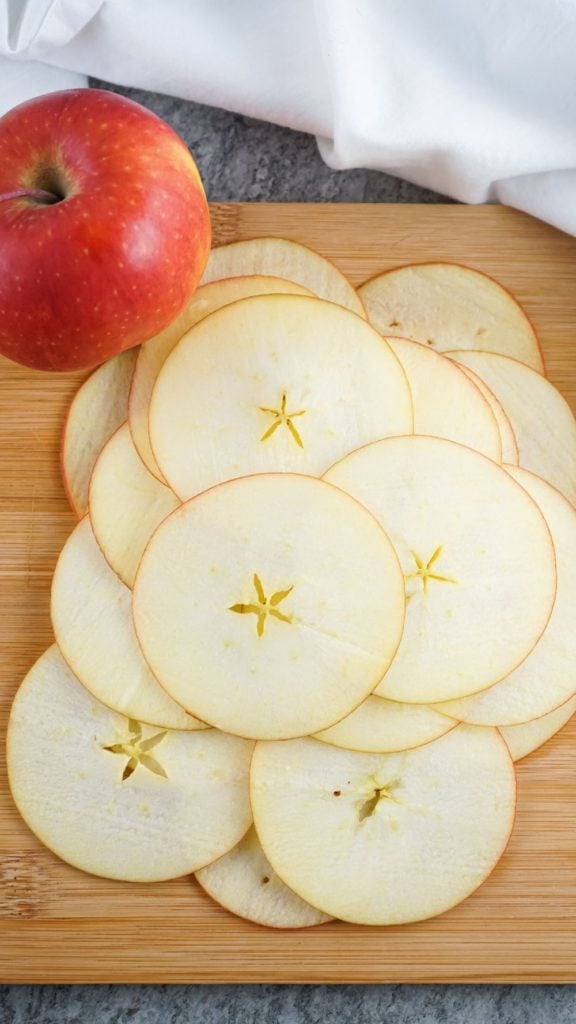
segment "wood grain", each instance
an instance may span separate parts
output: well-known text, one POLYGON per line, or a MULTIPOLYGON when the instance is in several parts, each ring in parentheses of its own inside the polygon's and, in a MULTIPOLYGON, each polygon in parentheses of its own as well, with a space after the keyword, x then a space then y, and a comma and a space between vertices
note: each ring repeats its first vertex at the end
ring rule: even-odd
MULTIPOLYGON (((65 409, 82 375, 52 375, 32 372, 4 361, 0 367, 0 980, 7 982, 317 982, 576 981, 576 723, 570 723, 555 740, 518 767, 519 797, 516 827, 507 853, 487 883, 468 901, 440 918, 412 926, 373 930, 334 923, 302 932, 274 932, 239 920, 220 909, 189 879, 142 887, 92 878, 61 863, 37 842, 15 813, 6 783, 4 737, 11 699, 22 676, 52 638, 49 617, 49 585, 57 555, 73 523, 59 478, 58 445, 65 409)), ((213 208, 215 243, 277 233, 307 243, 334 260, 357 284, 384 268, 407 262, 437 258, 462 261, 494 275, 521 299, 541 337, 549 374, 576 410, 576 241, 524 215, 500 207, 273 205, 220 205, 213 208)))

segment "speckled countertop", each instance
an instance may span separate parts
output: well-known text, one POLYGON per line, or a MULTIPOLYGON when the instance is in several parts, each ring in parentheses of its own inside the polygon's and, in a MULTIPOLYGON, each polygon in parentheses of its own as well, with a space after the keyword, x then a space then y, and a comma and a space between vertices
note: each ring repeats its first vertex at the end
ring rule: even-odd
POLYGON ((10 987, 0 990, 0 1021, 4 1024, 573 1024, 576 1020, 576 995, 572 986, 418 986, 402 985, 380 986, 228 986, 43 986, 10 987))
MULTIPOLYGON (((576 992, 574 986, 412 986, 408 985, 352 986, 55 986, 0 986, 0 1024, 301 1024, 472 1024, 576 1024, 576 992)), ((320 160, 314 138, 227 112, 137 90, 118 90, 153 109, 176 129, 194 152, 210 201, 447 202, 447 198, 378 172, 359 170, 333 173, 320 160)))

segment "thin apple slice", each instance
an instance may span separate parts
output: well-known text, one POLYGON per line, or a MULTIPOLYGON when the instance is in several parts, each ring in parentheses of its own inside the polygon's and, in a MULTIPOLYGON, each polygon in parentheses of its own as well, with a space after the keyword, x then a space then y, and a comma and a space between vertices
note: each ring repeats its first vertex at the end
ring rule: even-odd
POLYGON ((138 350, 130 349, 114 357, 96 369, 79 388, 71 404, 65 423, 61 447, 61 467, 64 486, 71 507, 79 519, 87 513, 89 484, 95 462, 106 442, 126 419, 128 411, 128 395, 138 350))
POLYGON ((286 743, 261 742, 256 745, 252 761, 250 787, 255 826, 265 854, 279 877, 303 899, 328 914, 356 924, 390 925, 422 920, 443 913, 470 895, 488 876, 505 849, 514 820, 515 800, 515 776, 510 754, 497 730, 459 726, 438 740, 401 754, 370 754, 339 749, 306 737, 286 743))
POLYGON ((140 560, 151 535, 157 527, 180 503, 175 494, 148 471, 134 447, 128 424, 126 422, 108 441, 97 460, 91 479, 89 495, 90 518, 95 537, 103 553, 113 570, 127 586, 132 587, 140 560))
POLYGON ((525 490, 500 466, 471 449, 443 439, 417 436, 382 440, 349 455, 329 471, 324 478, 354 496, 374 514, 392 540, 404 571, 408 603, 404 635, 393 664, 375 692, 380 696, 407 703, 429 703, 464 696, 486 688, 514 670, 532 650, 547 624, 554 600, 556 585, 554 547, 543 515, 525 490))
POLYGON ((78 681, 54 645, 43 655, 27 675, 16 696, 9 720, 7 747, 9 781, 15 802, 27 825, 46 846, 69 864, 98 876, 129 881, 150 882, 173 878, 195 871, 230 850, 248 829, 251 821, 248 780, 252 743, 214 731, 195 733, 156 729, 120 715, 96 700, 78 681))
POLYGON ((520 760, 540 747, 560 731, 576 712, 576 695, 556 709, 541 717, 521 724, 501 727, 499 731, 505 740, 514 761, 520 760))
POLYGON ((405 336, 442 352, 454 349, 480 349, 512 356, 541 373, 545 370, 542 355, 536 334, 525 312, 509 292, 489 276, 466 266, 441 262, 431 262, 394 268, 369 280, 358 289, 370 321, 385 335, 405 336))
POLYGON ((406 374, 411 391, 414 409, 414 433, 446 438, 467 445, 500 463, 502 455, 502 447, 498 425, 490 405, 480 391, 461 369, 457 375, 451 371, 455 364, 448 358, 414 341, 404 338, 384 337, 399 360, 406 374))
POLYGON ((224 856, 196 873, 196 878, 204 890, 217 902, 236 915, 265 926, 279 928, 300 928, 313 926, 328 922, 331 918, 309 905, 287 887, 272 869, 263 852, 255 831, 252 827, 237 846, 224 856))
POLYGON ((222 481, 249 474, 285 471, 319 476, 336 460, 357 446, 390 434, 412 433, 412 402, 406 377, 398 359, 376 331, 354 314, 334 304, 307 297, 269 295, 245 299, 216 311, 195 326, 168 357, 157 379, 150 408, 150 437, 157 461, 170 487, 184 500, 222 481))
POLYGON ((249 274, 260 275, 272 275, 296 282, 320 297, 349 309, 364 319, 366 314, 362 300, 345 276, 334 264, 316 252, 301 244, 285 238, 266 237, 230 243, 212 250, 201 283, 249 274))
POLYGON ((149 431, 149 407, 153 389, 158 375, 167 357, 186 332, 206 316, 218 309, 242 298, 265 294, 289 294, 312 295, 310 291, 293 282, 274 277, 253 275, 227 279, 200 286, 180 315, 167 329, 141 345, 132 380, 129 398, 129 423, 135 446, 142 460, 151 473, 162 480, 162 476, 150 444, 149 431))
POLYGON ((520 465, 545 479, 563 493, 572 503, 576 503, 576 422, 568 404, 561 394, 547 379, 517 360, 487 352, 471 352, 457 351, 449 354, 459 364, 474 371, 490 388, 501 403, 512 425, 518 446, 520 465))
POLYGON ((356 751, 380 753, 393 753, 414 748, 439 738, 457 725, 455 720, 426 705, 404 704, 371 695, 352 713, 330 728, 316 733, 314 738, 338 747, 356 751))
POLYGON ((152 671, 178 703, 216 727, 252 738, 289 738, 326 728, 349 713, 374 689, 393 658, 401 636, 404 616, 404 585, 398 561, 387 536, 370 513, 343 492, 319 480, 294 474, 269 474, 236 479, 206 491, 176 510, 155 532, 141 562, 134 589, 133 610, 137 634, 152 671))
POLYGON ((51 611, 55 636, 64 657, 80 680, 95 697, 113 709, 129 717, 158 726, 174 729, 197 730, 206 728, 205 724, 190 716, 168 696, 151 673, 144 659, 135 634, 131 610, 131 592, 116 575, 105 559, 94 537, 88 516, 77 526, 66 542, 57 563, 52 584, 51 611))
POLYGON ((501 438, 502 462, 509 465, 518 465, 519 459, 518 447, 513 429, 509 419, 504 410, 502 405, 491 390, 480 377, 467 367, 459 364, 461 369, 478 388, 490 406, 497 422, 501 438))
MULTIPOLYGON (((516 725, 545 715, 564 703, 576 693, 576 632, 574 628, 574 618, 576 606, 576 510, 559 492, 537 476, 517 467, 508 467, 508 472, 531 496, 542 512, 550 529, 556 553, 557 589, 555 604, 547 626, 539 642, 531 653, 517 669, 488 690, 471 697, 441 705, 441 710, 457 719, 480 725, 516 725)), ((520 607, 523 615, 524 599, 520 607)))

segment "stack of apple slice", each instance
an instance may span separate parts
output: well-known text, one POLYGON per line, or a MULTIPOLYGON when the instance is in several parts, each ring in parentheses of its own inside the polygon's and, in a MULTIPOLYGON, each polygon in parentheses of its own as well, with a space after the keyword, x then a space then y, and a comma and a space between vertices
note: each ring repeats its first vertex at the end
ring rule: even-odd
POLYGON ((473 270, 441 263, 389 270, 356 291, 327 260, 292 241, 265 239, 214 249, 202 285, 177 320, 162 334, 99 368, 78 391, 66 422, 62 455, 66 491, 80 521, 64 546, 54 574, 51 609, 56 643, 32 668, 15 697, 8 734, 9 781, 22 816, 47 847, 78 868, 108 877, 147 882, 192 873, 215 900, 242 917, 273 927, 306 927, 335 918, 364 924, 399 924, 440 914, 471 894, 493 869, 508 841, 515 813, 515 761, 553 736, 576 710, 576 640, 574 636, 576 525, 576 424, 564 400, 545 378, 538 341, 520 306, 499 284, 473 270))

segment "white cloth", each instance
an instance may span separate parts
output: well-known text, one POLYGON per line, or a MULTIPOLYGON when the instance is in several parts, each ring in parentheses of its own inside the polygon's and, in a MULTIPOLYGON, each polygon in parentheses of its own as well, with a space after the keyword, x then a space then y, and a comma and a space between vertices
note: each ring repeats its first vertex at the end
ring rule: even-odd
POLYGON ((333 168, 363 167, 384 170, 467 202, 501 201, 523 209, 576 235, 576 0, 343 0, 0 0, 0 100, 0 111, 33 94, 82 82, 82 74, 188 98, 316 134, 323 159, 333 168))

